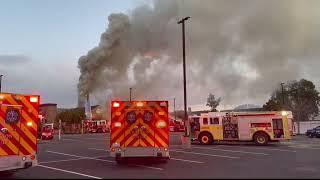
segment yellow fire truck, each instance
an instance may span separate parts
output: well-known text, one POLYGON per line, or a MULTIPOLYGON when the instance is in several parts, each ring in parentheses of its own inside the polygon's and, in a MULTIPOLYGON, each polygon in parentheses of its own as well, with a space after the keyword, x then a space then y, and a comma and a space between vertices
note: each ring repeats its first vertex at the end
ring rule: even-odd
POLYGON ((37 143, 39 111, 40 96, 36 95, 26 95, 6 93, 0 93, 0 172, 13 172, 18 169, 24 168, 28 168, 37 165, 37 143))
POLYGON ((165 162, 170 158, 168 149, 169 143, 169 129, 168 106, 168 101, 111 101, 111 110, 110 155, 115 158, 118 163, 130 157, 150 157, 158 159, 165 162))
POLYGON ((254 141, 258 145, 266 145, 270 141, 283 141, 290 140, 292 135, 292 111, 268 111, 266 112, 213 112, 202 114, 199 116, 193 116, 188 118, 190 118, 193 141, 198 141, 202 144, 211 144, 215 141, 254 141))

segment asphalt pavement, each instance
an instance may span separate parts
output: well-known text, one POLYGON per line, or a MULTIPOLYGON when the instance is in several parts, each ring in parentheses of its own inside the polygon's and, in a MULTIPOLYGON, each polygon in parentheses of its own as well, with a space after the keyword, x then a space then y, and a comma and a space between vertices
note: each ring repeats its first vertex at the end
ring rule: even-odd
POLYGON ((204 178, 320 178, 320 139, 310 138, 303 136, 295 136, 292 141, 280 143, 271 144, 267 146, 256 146, 252 144, 218 144, 205 146, 194 144, 191 149, 182 149, 181 144, 180 137, 183 133, 171 133, 170 138, 170 151, 171 159, 166 163, 161 163, 149 161, 131 161, 122 165, 118 165, 109 155, 108 149, 109 145, 109 133, 105 134, 63 135, 61 141, 57 140, 57 136, 53 141, 44 141, 38 144, 38 154, 39 166, 17 171, 11 178, 28 179, 68 179, 72 178, 83 179, 121 179, 125 178, 136 179, 148 179, 152 178, 163 179, 176 179, 181 178, 185 179, 204 178))

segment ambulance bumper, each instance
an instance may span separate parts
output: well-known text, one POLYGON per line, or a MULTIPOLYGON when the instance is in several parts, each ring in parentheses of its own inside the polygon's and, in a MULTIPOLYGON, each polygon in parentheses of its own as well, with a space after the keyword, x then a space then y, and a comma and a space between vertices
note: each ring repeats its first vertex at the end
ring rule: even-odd
POLYGON ((111 148, 110 151, 110 156, 113 157, 155 157, 166 158, 170 158, 168 148, 164 148, 148 147, 127 147, 125 148, 111 148))
POLYGON ((37 158, 36 154, 33 160, 32 159, 32 155, 18 156, 20 155, 12 155, 10 156, 1 156, 0 159, 0 171, 4 171, 20 169, 27 168, 31 167, 36 166, 38 165, 37 158))

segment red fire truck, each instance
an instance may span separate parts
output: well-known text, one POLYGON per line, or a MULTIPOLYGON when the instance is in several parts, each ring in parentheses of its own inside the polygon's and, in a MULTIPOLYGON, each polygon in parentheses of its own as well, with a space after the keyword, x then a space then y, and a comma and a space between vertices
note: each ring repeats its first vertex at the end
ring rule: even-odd
POLYGON ((27 95, 7 93, 0 93, 0 172, 12 172, 19 169, 32 167, 37 165, 37 137, 38 133, 39 113, 40 96, 36 95, 27 95))
POLYGON ((183 132, 184 130, 184 123, 181 121, 176 120, 172 119, 170 119, 170 124, 169 128, 171 132, 183 132))
POLYGON ((109 128, 107 121, 108 120, 86 120, 84 123, 84 130, 85 128, 86 132, 91 133, 105 133, 110 131, 109 128))
POLYGON ((168 108, 168 101, 111 101, 111 122, 110 155, 115 158, 117 162, 121 162, 126 159, 132 157, 151 157, 165 162, 169 157, 169 152, 168 148, 169 144, 169 131, 168 108))
POLYGON ((44 140, 52 140, 54 136, 54 132, 53 123, 48 123, 44 124, 44 125, 42 129, 42 135, 41 139, 44 140))

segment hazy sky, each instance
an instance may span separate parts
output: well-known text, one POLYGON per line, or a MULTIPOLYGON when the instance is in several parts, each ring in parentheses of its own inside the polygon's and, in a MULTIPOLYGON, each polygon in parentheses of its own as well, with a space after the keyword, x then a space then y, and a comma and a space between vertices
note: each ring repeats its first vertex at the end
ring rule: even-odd
POLYGON ((111 1, 101 0, 56 0, 52 1, 34 0, 4 0, 0 2, 0 73, 5 75, 3 79, 3 91, 7 92, 28 93, 40 93, 43 103, 51 102, 56 103, 61 107, 72 107, 76 105, 77 101, 77 91, 76 87, 79 76, 79 70, 77 67, 78 58, 92 48, 98 44, 101 34, 107 26, 107 18, 110 13, 115 12, 125 12, 134 7, 138 0, 132 0, 111 1))
MULTIPOLYGON (((51 1, 36 0, 1 0, 0 5, 0 74, 4 74, 2 87, 4 92, 29 93, 37 93, 41 95, 43 103, 57 103, 59 107, 75 107, 77 103, 77 85, 79 76, 78 61, 79 57, 86 54, 90 50, 99 44, 101 33, 105 32, 108 22, 108 16, 112 13, 117 13, 121 12, 126 14, 142 2, 146 2, 147 0, 58 0, 51 1)), ((270 11, 262 11, 265 7, 257 2, 253 3, 221 3, 215 0, 215 13, 202 0, 202 5, 196 5, 191 1, 184 6, 182 14, 191 13, 193 18, 193 24, 188 25, 188 31, 193 31, 195 36, 186 37, 193 42, 188 45, 196 52, 203 53, 198 49, 207 37, 203 40, 201 35, 207 33, 211 35, 214 28, 220 23, 221 27, 230 28, 230 33, 246 39, 246 33, 251 30, 251 34, 247 38, 263 39, 268 44, 272 33, 284 35, 291 34, 283 39, 284 48, 287 44, 287 40, 302 34, 302 42, 298 36, 292 40, 300 42, 292 45, 304 45, 311 53, 305 52, 312 57, 318 58, 319 39, 318 30, 320 26, 317 20, 320 15, 316 13, 318 1, 313 1, 314 5, 307 3, 306 7, 301 9, 302 1, 297 1, 293 3, 286 1, 290 5, 289 15, 295 14, 296 18, 289 16, 281 16, 282 9, 274 8, 281 4, 272 3, 275 7, 271 6, 270 11), (288 31, 281 30, 282 26, 286 30, 284 23, 288 19, 293 21, 288 31), (218 16, 208 23, 203 17, 210 17, 218 16), (253 27, 258 23, 266 20, 267 23, 261 23, 262 27, 253 27), (201 22, 208 26, 213 28, 203 28, 201 22), (255 14, 260 14, 262 18, 255 18, 255 14), (274 19, 268 14, 280 17, 274 19), (199 13, 198 21, 194 21, 199 13), (300 26, 300 21, 306 24, 300 26), (274 27, 267 25, 275 23, 274 27), (251 11, 246 10, 250 5, 251 11), (200 38, 196 42, 194 37, 200 38), (237 25, 237 19, 241 22, 237 25), (222 7, 227 8, 224 12, 222 7), (230 15, 229 11, 235 13, 230 15)), ((208 86, 203 87, 205 93, 198 93, 197 88, 190 88, 197 96, 190 95, 190 104, 195 105, 193 109, 202 109, 206 100, 207 92, 214 90, 221 94, 232 97, 224 84, 229 82, 226 76, 217 77, 221 72, 217 71, 207 84, 208 86), (219 78, 223 81, 217 83, 217 90, 210 85, 213 80, 219 78)), ((299 67, 300 73, 298 77, 303 77, 313 81, 319 89, 320 85, 318 68, 319 60, 307 61, 295 60, 291 63, 301 64, 295 66, 299 67)), ((245 96, 236 94, 238 101, 233 106, 242 103, 257 103, 256 99, 260 99, 258 104, 266 100, 269 94, 262 91, 264 96, 257 97, 252 95, 249 90, 254 85, 264 89, 258 82, 243 90, 245 96)), ((281 79, 288 79, 299 73, 292 69, 288 69, 280 63, 279 71, 289 71, 288 76, 282 76, 281 79)), ((239 64, 235 65, 242 75, 249 70, 239 64)), ((260 68, 273 63, 278 66, 276 57, 271 61, 265 61, 260 68)), ((296 55, 290 51, 301 46, 291 46, 287 49, 289 55, 296 55)), ((266 84, 275 86, 280 79, 268 78, 275 82, 266 84)), ((193 81, 188 86, 197 86, 196 79, 189 78, 193 81)), ((273 72, 265 72, 264 76, 273 77, 273 72)), ((177 107, 182 107, 183 102, 181 98, 177 103, 177 107)), ((220 108, 230 108, 230 104, 222 104, 220 108)), ((220 37, 212 37, 210 42, 216 42, 220 37)), ((253 60, 250 65, 257 65, 253 60)), ((235 82, 235 84, 243 84, 243 82, 235 82)), ((181 0, 182 5, 187 1, 181 0)), ((224 47, 223 43, 217 47, 224 47)), ((243 47, 241 42, 238 47, 243 47)), ((241 91, 241 86, 236 90, 241 91)), ((268 1, 260 1, 267 4, 268 1)), ((282 37, 278 41, 282 43, 282 37)), ((267 57, 268 54, 261 53, 267 57)), ((206 2, 211 4, 211 0, 206 2)), ((282 8, 287 7, 282 4, 282 8)), ((273 52, 273 48, 268 52, 273 52)), ((260 83, 265 83, 261 79, 260 83)), ((263 67, 260 71, 265 70, 263 67)))

